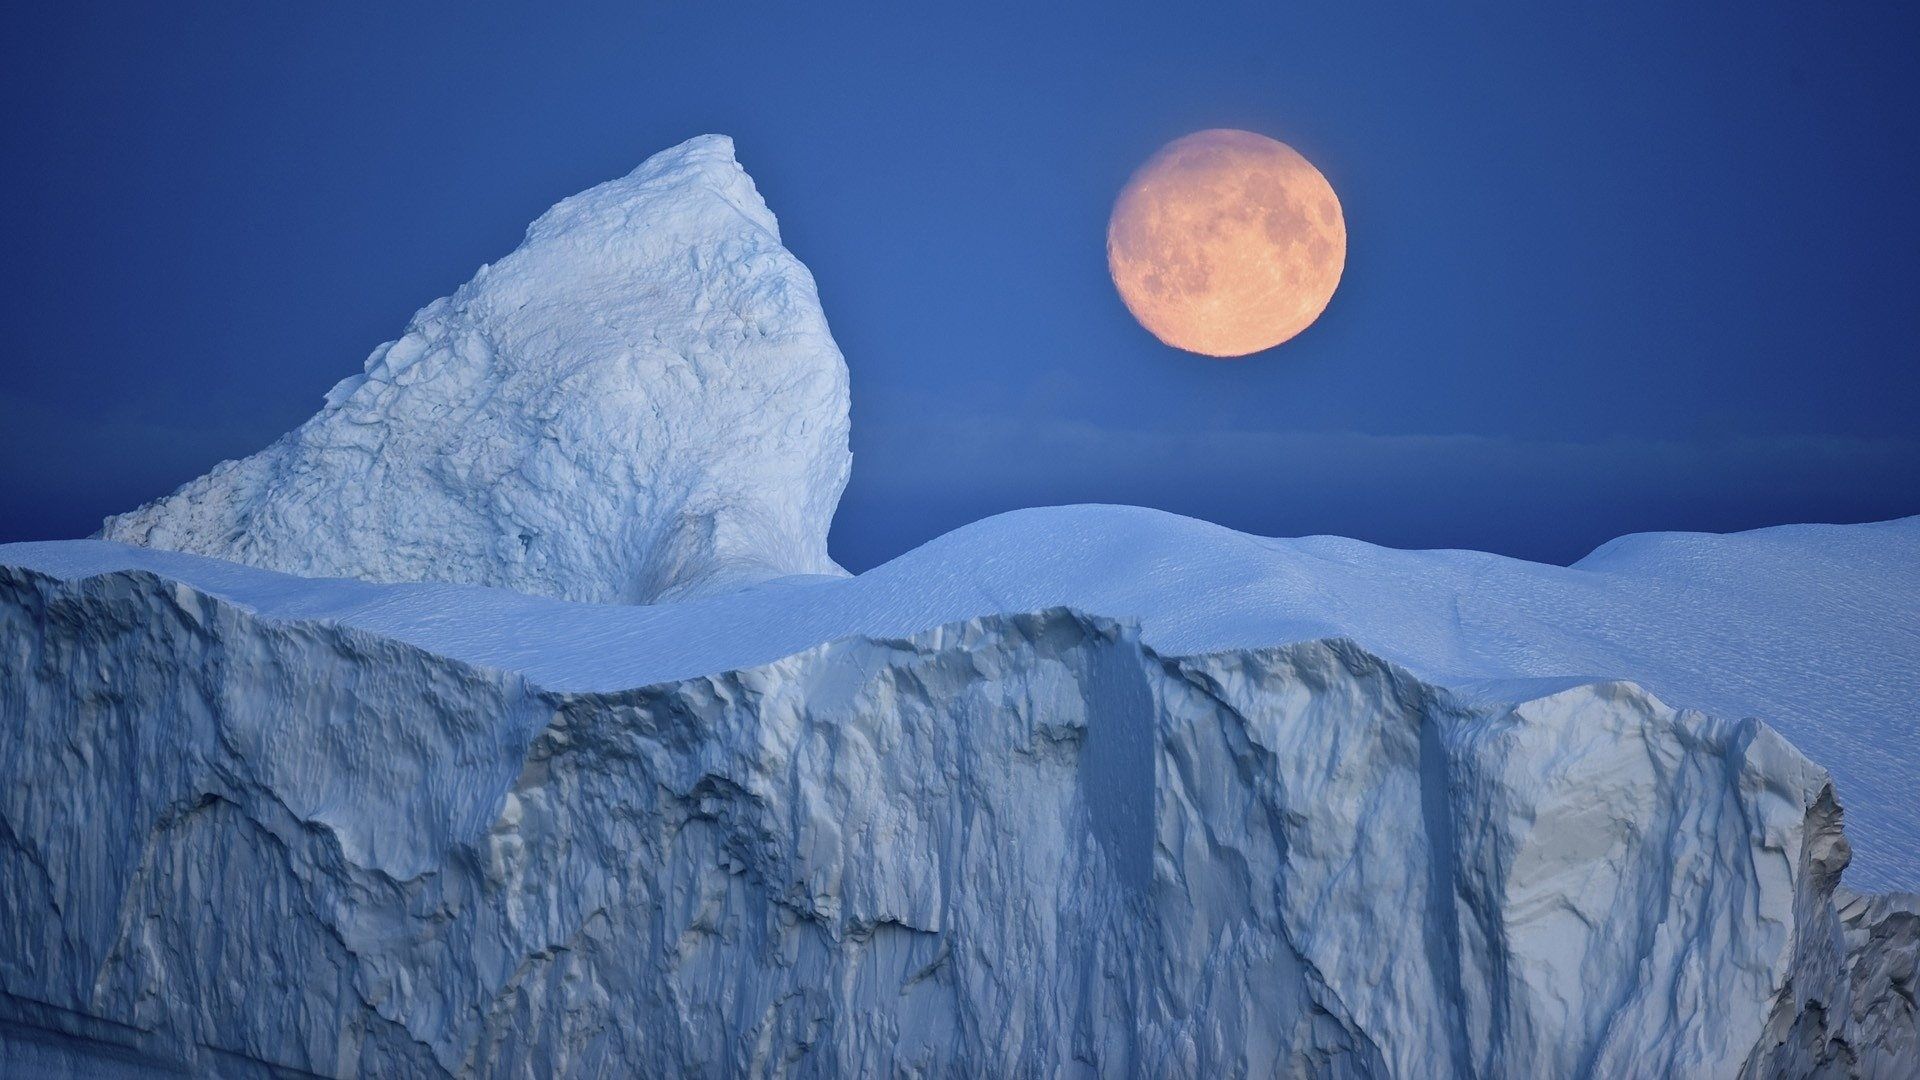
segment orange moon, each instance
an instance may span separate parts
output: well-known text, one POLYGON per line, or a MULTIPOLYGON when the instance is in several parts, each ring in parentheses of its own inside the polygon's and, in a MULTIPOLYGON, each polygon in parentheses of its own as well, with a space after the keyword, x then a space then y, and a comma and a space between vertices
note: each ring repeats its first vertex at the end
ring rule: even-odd
POLYGON ((1276 346, 1296 336, 1319 317, 1339 284, 1346 259, 1346 230, 1341 205, 1326 177, 1290 146, 1262 135, 1234 129, 1210 129, 1187 135, 1164 146, 1134 173, 1117 198, 1109 224, 1107 248, 1110 273, 1125 306, 1145 328, 1169 346, 1213 357, 1238 357, 1276 346))

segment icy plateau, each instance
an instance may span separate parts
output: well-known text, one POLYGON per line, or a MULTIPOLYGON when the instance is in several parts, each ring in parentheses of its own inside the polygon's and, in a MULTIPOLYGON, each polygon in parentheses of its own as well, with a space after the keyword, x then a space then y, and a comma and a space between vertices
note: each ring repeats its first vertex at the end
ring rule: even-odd
POLYGON ((424 311, 312 420, 268 449, 109 524, 102 539, 0 547, 0 1076, 794 1076, 1915 1077, 1920 1065, 1920 798, 1920 521, 1624 537, 1568 568, 1465 552, 1399 552, 1339 538, 1264 539, 1141 508, 1075 505, 981 520, 854 578, 826 559, 825 532, 848 472, 846 374, 812 290, 724 139, 705 136, 553 209, 516 252, 424 311))

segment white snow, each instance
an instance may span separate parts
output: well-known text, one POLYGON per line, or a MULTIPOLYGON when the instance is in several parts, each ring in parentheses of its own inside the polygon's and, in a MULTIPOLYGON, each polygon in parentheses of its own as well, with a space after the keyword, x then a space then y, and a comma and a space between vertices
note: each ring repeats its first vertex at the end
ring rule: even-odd
POLYGON ((402 338, 376 348, 360 373, 334 387, 318 415, 262 452, 222 464, 172 495, 104 523, 107 539, 203 554, 293 573, 384 581, 453 581, 596 602, 641 602, 787 575, 840 573, 825 552, 828 525, 849 472, 847 374, 805 267, 781 246, 777 224, 723 136, 703 136, 656 155, 629 175, 564 200, 531 225, 520 247, 414 317, 402 338))

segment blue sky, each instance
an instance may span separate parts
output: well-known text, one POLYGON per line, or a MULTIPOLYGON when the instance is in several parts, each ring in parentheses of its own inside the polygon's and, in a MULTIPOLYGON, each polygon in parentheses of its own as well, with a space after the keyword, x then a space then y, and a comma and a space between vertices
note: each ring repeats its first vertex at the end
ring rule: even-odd
POLYGON ((231 5, 44 5, 15 13, 0 48, 5 377, 0 383, 0 540, 72 536, 292 427, 412 313, 509 249, 543 208, 695 133, 727 132, 780 219, 787 244, 811 267, 853 375, 855 469, 832 539, 836 557, 860 570, 975 517, 1020 506, 1084 500, 1149 504, 1265 534, 1340 533, 1398 546, 1463 546, 1566 562, 1619 532, 1876 519, 1920 512, 1920 301, 1920 78, 1911 55, 1920 14, 1757 2, 1734 16, 1714 5, 1423 5, 1389 13, 1346 4, 1002 6, 652 5, 231 5), (1316 163, 1341 194, 1351 234, 1347 276, 1321 322, 1281 349, 1225 364, 1168 350, 1130 320, 1105 277, 1107 209, 1131 169, 1169 138, 1210 126, 1245 127, 1288 141, 1316 163))

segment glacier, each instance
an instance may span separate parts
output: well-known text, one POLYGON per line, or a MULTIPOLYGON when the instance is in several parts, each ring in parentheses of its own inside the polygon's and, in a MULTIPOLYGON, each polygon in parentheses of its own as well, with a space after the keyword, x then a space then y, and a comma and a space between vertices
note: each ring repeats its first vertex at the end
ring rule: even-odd
POLYGON ((308 576, 464 582, 594 602, 642 602, 792 575, 844 573, 826 554, 827 528, 849 474, 848 375, 806 268, 781 245, 777 223, 724 137, 708 134, 652 156, 630 174, 560 202, 529 227, 523 244, 456 291, 418 311, 401 337, 374 350, 361 371, 332 388, 320 413, 260 453, 224 463, 165 498, 106 521, 100 535, 111 540, 203 554, 308 576))
POLYGON ((552 208, 514 252, 420 313, 295 432, 77 540, 0 547, 0 1076, 794 1076, 1910 1077, 1920 1074, 1920 521, 1622 537, 1567 568, 1462 551, 1396 551, 1336 537, 1263 538, 1139 507, 1034 508, 978 521, 855 577, 828 558, 825 536, 848 473, 848 373, 814 289, 724 136, 701 136, 552 208))

